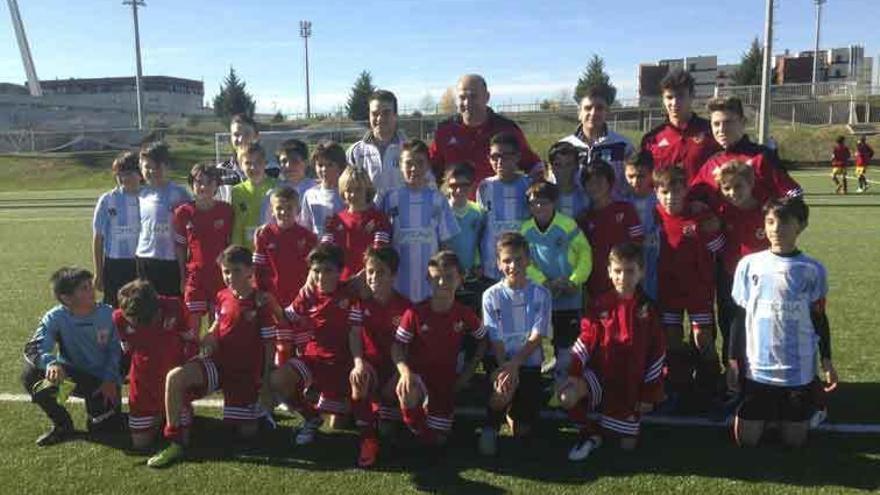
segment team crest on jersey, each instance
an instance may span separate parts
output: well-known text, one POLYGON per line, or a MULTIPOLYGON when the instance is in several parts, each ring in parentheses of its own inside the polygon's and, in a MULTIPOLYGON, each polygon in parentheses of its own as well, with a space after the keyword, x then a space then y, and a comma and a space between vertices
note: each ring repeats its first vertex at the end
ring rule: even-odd
POLYGON ((110 329, 105 327, 99 327, 96 332, 96 341, 99 346, 105 346, 109 343, 110 337, 110 329))
POLYGON ((758 275, 754 274, 751 277, 751 281, 753 286, 757 286, 760 280, 758 275))
POLYGON ((705 138, 705 133, 701 133, 692 137, 692 141, 696 144, 700 144, 705 138))
POLYGON ((185 229, 188 231, 192 231, 194 227, 193 223, 191 222, 187 222, 185 229))
POLYGON ((465 328, 465 325, 463 321, 460 320, 453 325, 453 330, 457 333, 463 333, 465 328))
POLYGON ((649 315, 649 306, 646 304, 644 304, 639 307, 637 314, 637 319, 638 317, 641 321, 642 320, 648 319, 649 315))
POLYGON ((624 218, 624 213, 617 213, 615 216, 616 223, 622 223, 622 222, 624 218))
POLYGON ((763 227, 757 227, 755 231, 755 238, 761 240, 767 239, 766 238, 766 233, 763 227))
POLYGON ((365 225, 364 230, 365 232, 370 233, 374 231, 375 229, 375 222, 372 220, 365 225))
MULTIPOLYGON (((271 243, 267 245, 267 250, 274 250, 276 249, 276 245, 275 243, 271 243)), ((302 240, 301 242, 303 242, 302 240)))
POLYGON ((429 332, 430 328, 427 324, 422 324, 420 327, 420 333, 424 334, 429 332))
POLYGON ((108 215, 112 217, 117 215, 117 210, 114 208, 112 207, 108 209, 108 215))
POLYGON ((458 140, 454 137, 456 136, 451 136, 447 144, 450 146, 456 145, 458 142, 458 140))
POLYGON ((177 321, 176 322, 176 317, 169 317, 171 318, 166 318, 163 323, 163 326, 165 330, 171 330, 176 325, 177 321))
POLYGON ((223 219, 218 219, 214 221, 214 228, 218 230, 223 228, 225 224, 225 220, 223 219))
POLYGON ((665 138, 664 138, 656 145, 659 147, 668 147, 670 144, 670 142, 665 138))
POLYGON ((393 327, 398 327, 400 324, 401 319, 401 315, 395 315, 391 320, 393 327))
POLYGON ((695 236, 697 232, 697 228, 696 224, 687 224, 682 227, 682 234, 687 237, 691 237, 695 236))

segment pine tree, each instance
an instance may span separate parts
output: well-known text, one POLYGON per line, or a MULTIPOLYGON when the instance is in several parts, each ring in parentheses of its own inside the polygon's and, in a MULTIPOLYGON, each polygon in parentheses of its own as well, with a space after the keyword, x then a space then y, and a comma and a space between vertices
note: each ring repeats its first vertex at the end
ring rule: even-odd
POLYGON ((214 113, 223 120, 228 121, 232 115, 242 113, 252 117, 255 110, 255 102, 253 98, 246 90, 246 84, 243 80, 239 79, 234 69, 230 66, 230 71, 220 88, 220 92, 216 95, 213 101, 214 113))
POLYGON ((740 65, 734 75, 734 80, 736 85, 748 86, 761 84, 761 79, 763 67, 763 50, 756 36, 752 42, 749 50, 743 53, 740 65))
POLYGON ((617 90, 610 82, 610 76, 604 71, 604 60, 594 53, 585 70, 578 81, 574 91, 574 101, 579 104, 581 99, 587 92, 593 88, 598 88, 605 93, 608 105, 610 106, 615 102, 617 90))
POLYGON ((346 107, 346 112, 349 118, 354 121, 363 121, 368 120, 369 114, 369 97, 376 89, 372 83, 372 78, 370 72, 365 70, 361 72, 354 84, 350 93, 346 107))

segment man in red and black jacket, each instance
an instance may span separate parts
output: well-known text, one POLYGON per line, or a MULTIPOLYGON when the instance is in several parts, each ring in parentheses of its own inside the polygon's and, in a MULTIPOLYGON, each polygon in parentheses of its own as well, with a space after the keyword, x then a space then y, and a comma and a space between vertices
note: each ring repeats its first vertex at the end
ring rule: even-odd
POLYGON ((458 114, 439 124, 429 151, 434 176, 441 180, 448 165, 463 162, 470 162, 475 168, 475 185, 495 173, 489 161, 489 141, 494 135, 505 132, 515 135, 520 145, 521 158, 519 162, 519 168, 533 177, 543 177, 543 162, 530 148, 522 131, 515 122, 496 113, 488 107, 489 95, 485 79, 481 75, 469 74, 461 77, 457 85, 458 114))
POLYGON ((694 94, 694 79, 688 72, 680 69, 673 69, 661 80, 661 91, 663 103, 668 117, 667 121, 646 134, 642 140, 641 149, 651 154, 656 168, 660 169, 675 165, 681 165, 686 171, 688 180, 695 176, 706 160, 721 149, 713 138, 709 121, 695 115, 692 110, 694 94))
POLYGON ((705 202, 714 208, 723 202, 714 175, 716 169, 731 161, 744 162, 753 168, 755 180, 754 196, 762 203, 770 199, 803 196, 803 190, 781 165, 773 152, 765 146, 752 142, 745 132, 745 118, 741 100, 735 97, 713 99, 707 105, 714 139, 723 149, 711 156, 691 179, 689 197, 694 200, 705 202))

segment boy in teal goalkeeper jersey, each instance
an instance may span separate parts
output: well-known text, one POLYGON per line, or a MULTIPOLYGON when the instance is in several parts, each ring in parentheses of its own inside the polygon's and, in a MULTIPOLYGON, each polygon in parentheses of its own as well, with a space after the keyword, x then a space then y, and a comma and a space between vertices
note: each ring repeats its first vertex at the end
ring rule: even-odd
POLYGON ((234 217, 231 244, 242 246, 252 250, 254 246, 254 235, 257 228, 272 221, 269 203, 269 196, 276 184, 276 180, 269 177, 265 174, 267 160, 265 151, 259 143, 253 143, 244 150, 238 158, 247 180, 232 187, 231 199, 234 212, 234 217))
POLYGON ((592 257, 590 245, 574 220, 555 210, 559 195, 559 188, 555 184, 540 181, 531 185, 526 192, 532 217, 522 224, 521 232, 529 243, 529 258, 528 277, 536 283, 545 285, 552 293, 552 314, 553 342, 556 358, 555 378, 564 380, 570 357, 569 349, 579 334, 579 324, 583 303, 582 286, 590 275, 592 257))

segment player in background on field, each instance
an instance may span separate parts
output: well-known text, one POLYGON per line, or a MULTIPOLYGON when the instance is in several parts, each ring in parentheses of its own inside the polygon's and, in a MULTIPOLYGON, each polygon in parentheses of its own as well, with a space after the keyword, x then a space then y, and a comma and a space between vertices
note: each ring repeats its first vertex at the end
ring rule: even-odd
POLYGON ((345 261, 340 280, 344 282, 351 281, 353 289, 361 295, 367 290, 363 274, 364 254, 368 247, 375 245, 388 245, 391 241, 391 228, 386 215, 374 206, 373 200, 376 193, 367 171, 359 167, 348 167, 342 173, 339 179, 339 190, 346 207, 328 219, 321 242, 334 244, 342 248, 345 253, 345 261))
POLYGON ((734 278, 733 298, 744 311, 740 313, 743 323, 734 327, 742 331, 731 334, 731 356, 740 356, 741 360, 731 360, 730 365, 735 372, 729 378, 729 386, 738 389, 741 381, 744 399, 735 416, 734 431, 736 443, 741 446, 757 446, 768 422, 781 422, 780 432, 783 443, 792 447, 801 447, 806 442, 812 408, 812 384, 817 372, 817 348, 824 376, 825 391, 830 392, 838 385, 838 376, 831 359, 830 331, 825 304, 828 290, 826 270, 820 262, 802 253, 797 247, 797 239, 808 224, 808 208, 800 198, 783 198, 770 201, 764 208, 765 230, 770 243, 770 249, 748 255, 739 262, 734 278))
MULTIPOLYGON (((550 333, 552 297, 549 289, 529 279, 527 272, 530 267, 529 243, 521 233, 505 233, 500 236, 497 243, 497 263, 505 277, 483 293, 483 309, 484 325, 493 350, 487 370, 490 376, 491 389, 487 398, 487 417, 479 441, 479 450, 482 455, 493 456, 497 454, 497 438, 501 425, 506 422, 510 424, 513 435, 521 439, 530 438, 546 399, 541 380, 541 365, 544 360, 542 342, 550 333)), ((571 220, 569 227, 578 230, 571 220)))
POLYGON ((657 200, 652 181, 653 167, 653 159, 651 155, 643 150, 633 155, 624 165, 624 174, 630 188, 630 193, 626 200, 632 205, 636 212, 643 229, 644 239, 642 245, 642 250, 645 256, 644 273, 641 284, 642 289, 647 297, 657 302, 657 267, 659 256, 660 233, 656 215, 657 200))
POLYGON ((569 349, 577 337, 583 304, 583 286, 590 274, 592 267, 591 248, 582 231, 572 218, 556 210, 559 188, 554 184, 538 180, 530 186, 527 193, 532 218, 523 224, 521 232, 527 242, 529 265, 527 271, 530 280, 547 288, 552 295, 552 341, 556 360, 555 377, 557 381, 561 380, 568 367, 569 349))
POLYGON ((866 170, 874 155, 874 151, 867 142, 866 136, 862 135, 859 139, 856 149, 856 166, 855 170, 858 181, 858 187, 857 191, 860 193, 867 191, 869 187, 869 183, 866 177, 866 170))
POLYGON ((246 180, 233 186, 231 196, 234 215, 231 243, 240 246, 252 246, 254 235, 257 228, 271 220, 269 209, 269 195, 277 183, 275 179, 267 176, 265 172, 266 162, 266 154, 264 148, 258 143, 254 143, 243 150, 239 158, 246 180))
POLYGON ((581 323, 581 333, 571 350, 572 357, 568 380, 557 389, 561 405, 580 428, 579 440, 568 453, 570 461, 582 461, 608 437, 619 438, 621 449, 630 450, 636 447, 640 431, 640 416, 652 409, 653 405, 663 400, 663 372, 666 348, 665 335, 659 320, 659 311, 651 300, 645 297, 638 284, 644 272, 644 257, 638 244, 628 243, 614 246, 609 254, 608 271, 614 288, 598 298, 581 323), (587 416, 589 412, 597 413, 597 417, 587 416))
POLYGON ((666 407, 675 412, 706 409, 717 395, 720 378, 720 363, 715 348, 715 322, 714 313, 716 278, 715 258, 723 249, 725 238, 716 217, 709 211, 699 212, 687 198, 686 172, 680 166, 653 170, 653 180, 658 202, 657 211, 661 236, 658 270, 658 292, 662 323, 667 332, 669 401, 666 407), (692 327, 686 334, 683 329, 685 311, 692 327))
MULTIPOLYGON (((198 334, 190 329, 182 301, 178 298, 159 296, 147 281, 135 280, 122 287, 119 292, 119 308, 113 312, 113 321, 124 349, 132 354, 129 376, 129 407, 128 424, 133 449, 143 451, 152 446, 163 424, 165 409, 164 404, 166 376, 170 370, 182 364, 185 359, 184 349, 187 344, 198 341, 198 334)), ((189 410, 184 410, 180 419, 181 424, 189 425, 192 420, 189 410)), ((213 165, 207 166, 215 175, 219 173, 213 165)))
MULTIPOLYGON (((257 230, 254 241, 255 246, 253 258, 257 288, 272 295, 283 308, 291 304, 305 284, 308 276, 308 266, 303 262, 318 243, 317 235, 298 224, 300 200, 295 189, 285 186, 274 189, 270 194, 270 205, 273 221, 266 224, 257 230)), ((280 366, 288 361, 294 354, 295 326, 285 319, 278 318, 276 329, 276 339, 275 366, 280 366)))
POLYGON ((338 186, 340 175, 346 169, 347 165, 344 149, 335 141, 326 141, 318 144, 312 153, 311 161, 315 169, 318 181, 316 185, 306 191, 302 199, 302 209, 299 223, 313 232, 320 238, 324 233, 327 222, 332 216, 343 210, 345 206, 338 190, 338 186))
POLYGON ((431 298, 419 303, 404 313, 391 348, 391 354, 399 375, 396 391, 405 423, 421 442, 431 446, 444 444, 452 429, 454 412, 456 384, 473 374, 477 364, 476 359, 464 364, 463 370, 456 370, 462 336, 471 333, 479 342, 485 338, 486 330, 475 313, 455 300, 455 292, 461 283, 462 273, 455 254, 445 249, 432 256, 426 270, 431 286, 431 298))
POLYGON ((123 285, 138 277, 135 256, 140 225, 138 194, 141 183, 138 154, 128 151, 119 154, 113 161, 112 170, 117 186, 112 190, 102 194, 95 207, 93 219, 93 238, 92 249, 95 277, 93 282, 95 289, 103 291, 103 303, 117 307, 117 291, 123 285))
POLYGON ((44 314, 35 332, 24 348, 24 368, 21 375, 22 385, 33 401, 52 421, 53 428, 36 439, 37 446, 49 446, 69 439, 74 433, 73 421, 64 406, 67 396, 72 394, 85 400, 88 433, 93 434, 122 431, 119 366, 121 347, 112 319, 113 308, 106 304, 96 303, 92 275, 87 269, 64 267, 56 271, 50 279, 54 295, 59 303, 44 314))
POLYGON ((428 169, 428 147, 422 140, 414 139, 403 144, 401 154, 401 162, 404 175, 405 186, 389 192, 382 199, 381 210, 387 215, 392 227, 392 245, 400 255, 400 266, 395 285, 396 290, 415 303, 422 301, 430 296, 431 286, 425 275, 430 258, 460 231, 454 215, 447 201, 439 191, 428 186, 426 182, 426 173, 428 169))
POLYGON ((150 281, 156 291, 162 295, 180 297, 181 280, 173 229, 173 212, 177 206, 192 199, 185 188, 168 180, 166 175, 170 160, 170 152, 168 146, 160 141, 143 144, 139 153, 141 174, 146 184, 140 190, 138 194, 140 221, 140 229, 136 253, 138 277, 150 281))
POLYGON ((851 157, 850 150, 846 144, 844 135, 836 138, 836 144, 832 151, 832 157, 831 164, 832 168, 831 177, 836 187, 835 194, 847 194, 847 170, 851 157))
POLYGON ((520 143, 514 134, 502 133, 492 137, 489 146, 489 160, 495 172, 493 176, 486 178, 479 183, 476 195, 477 202, 485 214, 485 226, 480 245, 480 252, 484 276, 494 281, 500 280, 502 275, 496 264, 497 259, 495 251, 497 240, 504 232, 519 232, 522 222, 528 219, 529 215, 526 197, 526 191, 531 182, 530 178, 520 172, 517 167, 521 157, 520 143))
POLYGON ((201 329, 201 316, 209 314, 209 326, 212 321, 214 299, 217 293, 225 287, 217 260, 230 242, 232 231, 234 212, 232 206, 215 198, 220 184, 220 171, 213 165, 204 163, 193 166, 187 179, 196 200, 184 203, 175 209, 173 222, 183 298, 189 315, 189 327, 198 336, 201 329))
POLYGON ((366 468, 375 464, 380 448, 379 439, 380 421, 391 429, 393 421, 400 421, 401 417, 395 393, 398 377, 391 356, 391 347, 403 314, 413 305, 392 287, 399 265, 399 255, 387 244, 368 248, 364 256, 364 268, 366 284, 371 294, 351 308, 349 343, 353 364, 349 377, 351 385, 351 406, 360 434, 360 444, 358 462, 359 467, 366 468))
POLYGON ((308 159, 309 157, 307 144, 299 139, 289 139, 282 142, 279 147, 277 154, 277 158, 280 171, 276 188, 286 186, 294 189, 298 194, 298 198, 303 198, 305 191, 316 185, 316 180, 306 174, 309 167, 308 159))

